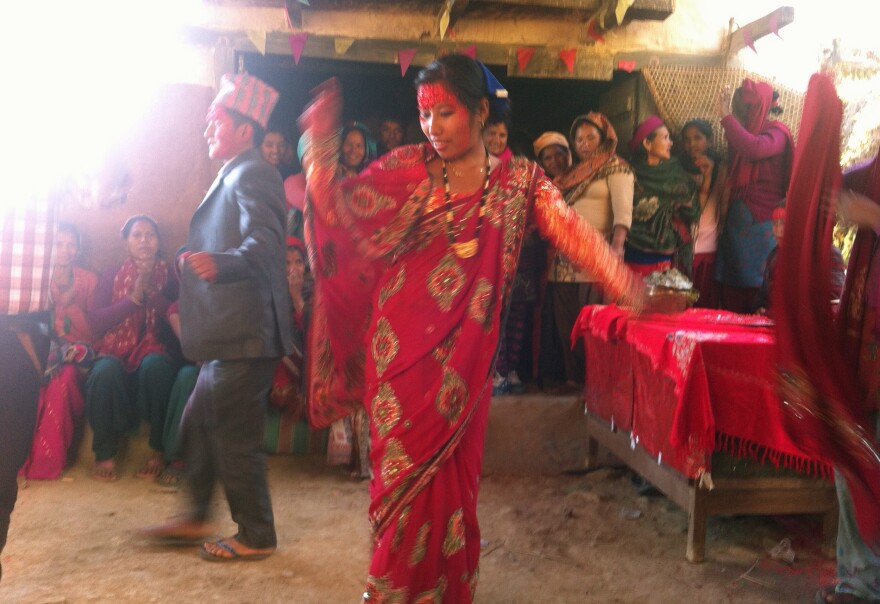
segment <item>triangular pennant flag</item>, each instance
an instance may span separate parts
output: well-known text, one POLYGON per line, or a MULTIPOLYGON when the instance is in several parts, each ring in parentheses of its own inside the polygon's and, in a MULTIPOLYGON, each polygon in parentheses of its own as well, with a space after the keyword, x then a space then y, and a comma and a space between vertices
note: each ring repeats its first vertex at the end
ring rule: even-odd
POLYGON ((587 30, 587 35, 592 39, 597 42, 604 42, 604 36, 600 32, 597 27, 595 18, 591 18, 588 23, 587 30))
POLYGON ((631 7, 635 0, 617 0, 615 11, 615 15, 618 26, 623 24, 623 20, 628 9, 631 7))
POLYGON ((354 43, 354 39, 346 37, 342 37, 338 38, 334 38, 334 47, 336 55, 344 55, 354 43))
POLYGON ((631 73, 635 69, 636 65, 636 61, 632 60, 627 61, 625 60, 618 60, 618 69, 624 71, 631 73))
POLYGON ((266 44, 267 36, 265 31, 247 31, 247 37, 253 44, 261 55, 265 56, 266 52, 266 44))
POLYGON ((417 48, 398 50, 398 58, 400 66, 401 74, 401 78, 405 75, 417 51, 417 48))
POLYGON ((532 58, 535 52, 534 48, 523 47, 525 48, 518 48, 516 52, 518 65, 520 72, 524 72, 528 64, 532 58))
POLYGON ((476 60, 476 46, 475 44, 464 49, 459 53, 476 60))
POLYGON ((754 45, 754 40, 750 31, 746 29, 742 29, 742 34, 744 43, 754 52, 757 54, 757 51, 754 45))
POLYGON ((450 13, 449 8, 446 8, 442 14, 439 21, 439 31, 441 42, 445 37, 449 25, 450 19, 450 13))
POLYGON ((566 49, 559 51, 559 57, 563 62, 566 66, 569 73, 573 75, 574 65, 576 58, 577 49, 566 49))
POLYGON ((778 13, 775 12, 771 14, 770 23, 770 28, 772 32, 778 37, 782 39, 779 33, 778 17, 778 13))
POLYGON ((307 37, 307 33, 300 33, 298 34, 291 34, 289 37, 289 43, 294 59, 296 65, 298 65, 307 37))

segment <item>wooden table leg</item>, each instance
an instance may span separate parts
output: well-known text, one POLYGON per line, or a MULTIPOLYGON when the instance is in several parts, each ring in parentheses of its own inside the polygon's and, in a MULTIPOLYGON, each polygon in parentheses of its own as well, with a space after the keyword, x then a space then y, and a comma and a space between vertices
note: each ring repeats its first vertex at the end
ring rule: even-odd
POLYGON ((839 511, 838 506, 834 506, 833 508, 822 515, 822 542, 821 549, 822 553, 826 558, 831 559, 836 558, 836 550, 837 536, 839 517, 839 511))
POLYGON ((588 433, 587 447, 586 466, 587 469, 593 469, 597 467, 599 442, 588 433))
POLYGON ((686 557, 688 561, 694 563, 705 561, 705 548, 707 517, 707 501, 709 494, 708 490, 700 488, 696 481, 692 481, 689 487, 688 520, 688 531, 686 557))

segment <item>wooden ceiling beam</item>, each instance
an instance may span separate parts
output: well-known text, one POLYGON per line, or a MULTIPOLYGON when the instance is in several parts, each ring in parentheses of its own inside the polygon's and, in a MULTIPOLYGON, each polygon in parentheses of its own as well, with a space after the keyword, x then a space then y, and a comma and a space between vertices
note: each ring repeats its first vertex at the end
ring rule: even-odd
POLYGON ((746 47, 748 41, 746 35, 748 35, 753 42, 772 33, 778 33, 778 30, 794 21, 794 8, 790 6, 782 6, 761 18, 737 29, 728 36, 728 46, 725 54, 729 56, 746 47))
MULTIPOLYGON (((481 5, 492 5, 560 11, 573 11, 585 13, 587 17, 608 6, 608 0, 478 0, 481 5)), ((628 20, 664 20, 674 13, 675 7, 675 0, 635 0, 626 13, 628 20)))

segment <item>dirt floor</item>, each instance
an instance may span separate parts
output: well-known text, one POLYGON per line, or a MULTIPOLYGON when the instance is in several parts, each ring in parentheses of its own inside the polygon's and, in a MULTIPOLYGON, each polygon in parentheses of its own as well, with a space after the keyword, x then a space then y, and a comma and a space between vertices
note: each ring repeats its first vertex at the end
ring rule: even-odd
MULTIPOLYGON (((271 456, 270 478, 280 546, 276 554, 264 562, 220 564, 201 561, 195 548, 161 549, 139 542, 132 530, 170 517, 181 510, 182 496, 177 492, 133 477, 136 459, 125 465, 126 476, 116 483, 98 483, 89 478, 87 463, 74 467, 59 481, 30 483, 20 494, 3 560, 2 604, 158 603, 179 602, 336 604, 359 602, 369 556, 368 502, 367 485, 311 456, 271 456)), ((662 496, 639 496, 626 469, 610 466, 588 473, 535 478, 494 475, 484 477, 479 506, 484 543, 477 603, 613 603, 781 603, 810 602, 815 588, 834 577, 834 564, 819 555, 818 520, 807 517, 743 517, 710 519, 706 563, 692 565, 684 560, 687 515, 662 496), (773 558, 768 552, 784 538, 790 538, 796 557, 791 565, 773 558)), ((216 504, 224 535, 234 532, 223 499, 216 504)))

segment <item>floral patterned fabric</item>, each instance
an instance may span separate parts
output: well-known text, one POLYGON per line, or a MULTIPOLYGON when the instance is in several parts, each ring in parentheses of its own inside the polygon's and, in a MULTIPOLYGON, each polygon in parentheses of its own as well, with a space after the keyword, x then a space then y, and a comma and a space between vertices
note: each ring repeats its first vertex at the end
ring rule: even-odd
MULTIPOLYGON (((476 505, 486 420, 491 392, 489 384, 503 311, 508 299, 528 213, 533 199, 536 221, 542 234, 568 232, 569 237, 557 237, 556 244, 608 280, 612 295, 632 295, 635 283, 596 231, 578 221, 557 190, 530 161, 515 158, 491 172, 476 255, 459 258, 448 242, 444 187, 430 178, 426 165, 436 156, 429 144, 398 147, 351 180, 335 181, 333 142, 328 141, 311 150, 308 162, 309 203, 306 208, 306 238, 316 279, 313 324, 309 346, 309 411, 312 424, 324 426, 362 404, 370 418, 373 473, 370 512, 375 547, 365 594, 368 602, 471 602, 476 585, 480 545, 476 505)), ((476 235, 481 191, 451 197, 454 215, 452 230, 457 241, 467 241, 476 235)))
MULTIPOLYGON (((96 352, 102 356, 114 356, 120 358, 128 372, 135 371, 144 357, 151 353, 162 353, 167 352, 158 332, 161 313, 148 302, 143 306, 139 306, 119 323, 104 333, 95 345, 96 352)), ((138 270, 133 260, 129 257, 122 265, 114 277, 112 288, 111 303, 127 298, 137 278, 138 270)), ((161 292, 165 287, 169 278, 168 265, 162 260, 157 260, 153 275, 154 290, 161 292)))

